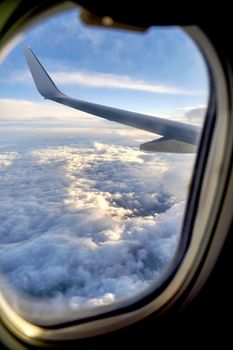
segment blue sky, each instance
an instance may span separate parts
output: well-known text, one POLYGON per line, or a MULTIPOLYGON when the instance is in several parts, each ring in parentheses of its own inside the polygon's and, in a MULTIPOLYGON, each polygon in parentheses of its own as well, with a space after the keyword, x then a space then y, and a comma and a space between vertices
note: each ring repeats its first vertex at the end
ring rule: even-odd
POLYGON ((149 30, 144 34, 136 32, 126 32, 86 26, 81 23, 78 17, 78 12, 73 10, 46 20, 26 33, 23 39, 4 61, 1 67, 0 99, 24 100, 42 103, 41 98, 34 87, 22 53, 22 45, 30 45, 43 64, 64 92, 74 97, 99 103, 151 114, 165 116, 169 115, 178 116, 191 107, 205 106, 208 95, 208 83, 205 64, 198 49, 188 36, 180 29, 176 27, 168 28, 154 28, 149 30), (157 91, 153 90, 153 86, 157 86, 157 91))

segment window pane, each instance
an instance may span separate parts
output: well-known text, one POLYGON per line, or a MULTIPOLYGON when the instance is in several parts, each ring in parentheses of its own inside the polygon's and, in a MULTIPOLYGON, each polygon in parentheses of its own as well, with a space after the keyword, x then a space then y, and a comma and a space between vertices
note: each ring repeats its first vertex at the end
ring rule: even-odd
POLYGON ((31 46, 60 89, 73 98, 175 121, 202 126, 208 101, 208 78, 206 66, 198 49, 188 36, 178 27, 153 28, 144 33, 128 32, 99 28, 86 27, 79 22, 77 11, 69 11, 47 20, 27 32, 22 41, 9 55, 1 65, 0 108, 0 170, 1 176, 0 191, 1 195, 0 210, 1 223, 0 234, 0 266, 2 291, 12 307, 30 321, 42 324, 56 324, 102 313, 139 300, 157 286, 162 275, 174 258, 179 242, 195 154, 183 154, 142 151, 140 145, 161 137, 154 133, 112 122, 43 99, 37 92, 22 51, 22 43, 31 46))

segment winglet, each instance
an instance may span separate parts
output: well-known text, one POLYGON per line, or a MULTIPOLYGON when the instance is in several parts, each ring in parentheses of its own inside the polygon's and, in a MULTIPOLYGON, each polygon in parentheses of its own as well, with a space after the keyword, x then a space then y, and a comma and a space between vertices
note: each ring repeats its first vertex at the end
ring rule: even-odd
POLYGON ((39 61, 33 52, 31 48, 30 48, 26 46, 25 45, 24 50, 25 57, 32 75, 33 79, 39 93, 46 99, 61 97, 64 97, 64 95, 57 87, 39 61))

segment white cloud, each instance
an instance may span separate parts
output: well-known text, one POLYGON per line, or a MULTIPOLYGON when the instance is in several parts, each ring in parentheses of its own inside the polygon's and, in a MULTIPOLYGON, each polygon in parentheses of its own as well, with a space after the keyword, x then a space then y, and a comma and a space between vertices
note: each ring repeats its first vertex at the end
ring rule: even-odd
POLYGON ((185 109, 185 115, 188 121, 192 123, 193 122, 200 123, 198 124, 203 124, 204 119, 206 115, 207 110, 207 106, 201 105, 202 106, 197 106, 189 107, 185 109))
POLYGON ((17 120, 29 120, 39 118, 44 118, 51 119, 51 116, 54 116, 54 119, 64 119, 72 117, 77 117, 78 115, 82 115, 82 113, 78 114, 76 110, 68 109, 64 106, 59 106, 53 103, 42 102, 40 103, 27 100, 6 99, 2 98, 0 101, 1 108, 0 111, 0 120, 4 121, 17 120))
POLYGON ((0 155, 0 171, 2 167, 4 168, 8 166, 9 164, 10 166, 12 162, 17 156, 17 152, 1 152, 0 155))
POLYGON ((136 90, 158 94, 195 94, 198 93, 177 87, 160 84, 152 83, 147 81, 139 80, 133 78, 125 75, 121 75, 91 72, 54 72, 52 75, 54 80, 59 84, 70 85, 85 85, 95 87, 108 88, 123 89, 136 90))
POLYGON ((174 255, 177 246, 186 196, 190 169, 193 157, 187 156, 179 156, 171 158, 161 155, 143 153, 133 148, 96 143, 91 146, 71 146, 50 147, 19 149, 17 154, 4 152, 4 162, 1 171, 1 191, 0 214, 1 221, 0 238, 0 268, 6 279, 18 290, 27 294, 26 302, 14 297, 12 301, 14 307, 32 320, 48 323, 60 322, 86 316, 100 312, 104 308, 141 293, 155 280, 174 255), (30 302, 29 294, 37 298, 30 302))
POLYGON ((86 113, 61 105, 48 101, 36 102, 28 100, 20 100, 14 99, 0 98, 0 121, 8 122, 15 121, 62 121, 64 122, 77 121, 79 127, 83 127, 87 126, 90 127, 90 123, 94 128, 100 127, 105 121, 99 118, 94 118, 86 113))
MULTIPOLYGON (((196 125, 202 126, 205 119, 207 109, 207 105, 201 104, 202 105, 191 106, 187 106, 178 108, 173 112, 165 114, 166 113, 159 113, 160 117, 167 119, 169 119, 186 123, 196 125)), ((148 114, 153 115, 153 112, 148 114)))
MULTIPOLYGON (((70 72, 68 71, 57 71, 55 72, 51 72, 49 73, 56 84, 68 85, 70 86, 81 85, 93 87, 116 89, 121 89, 134 90, 152 93, 157 94, 167 94, 190 95, 203 95, 205 91, 195 90, 191 90, 174 86, 168 85, 136 79, 126 75, 121 75, 110 73, 89 72, 77 71, 70 72)), ((30 72, 26 71, 17 71, 12 74, 7 80, 8 81, 4 80, 5 83, 31 82, 30 72)))
POLYGON ((205 118, 207 109, 207 105, 201 104, 203 105, 189 106, 181 107, 177 109, 180 113, 180 121, 183 121, 187 123, 194 124, 202 126, 205 118))

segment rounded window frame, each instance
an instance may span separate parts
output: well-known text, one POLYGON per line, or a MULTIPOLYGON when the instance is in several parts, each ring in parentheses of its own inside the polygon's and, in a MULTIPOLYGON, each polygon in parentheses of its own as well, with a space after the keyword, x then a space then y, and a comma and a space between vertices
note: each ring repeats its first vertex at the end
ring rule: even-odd
POLYGON ((218 250, 223 246, 225 237, 221 237, 214 230, 215 218, 219 210, 219 206, 224 192, 224 181, 227 176, 227 164, 230 160, 231 150, 227 143, 229 132, 232 144, 232 127, 228 107, 228 90, 226 78, 226 73, 223 69, 217 53, 209 40, 202 30, 195 26, 183 27, 201 49, 209 65, 213 81, 211 99, 213 99, 209 106, 210 119, 214 119, 216 114, 216 121, 214 127, 212 121, 210 126, 206 125, 204 130, 205 136, 208 140, 207 144, 202 145, 197 158, 196 175, 198 170, 198 163, 201 154, 205 153, 203 161, 207 160, 206 164, 201 164, 205 174, 201 180, 201 171, 197 180, 201 188, 194 189, 194 180, 192 186, 194 192, 190 194, 189 206, 194 193, 197 197, 192 204, 196 211, 196 216, 189 218, 192 235, 187 247, 184 243, 181 256, 175 272, 165 288, 157 289, 158 295, 141 303, 136 308, 136 304, 106 315, 99 315, 97 319, 83 320, 62 326, 47 328, 34 325, 26 321, 13 311, 4 298, 0 295, 0 307, 2 320, 12 332, 22 339, 34 344, 38 341, 52 341, 83 338, 101 334, 127 326, 154 313, 160 313, 167 310, 182 297, 188 286, 192 283, 199 268, 204 266, 203 272, 189 296, 188 300, 192 299, 201 287, 210 271, 218 255, 217 251, 211 248, 210 244, 221 241, 218 250), (223 168, 223 160, 224 156, 226 164, 223 168), (215 216, 211 215, 214 211, 215 216))

